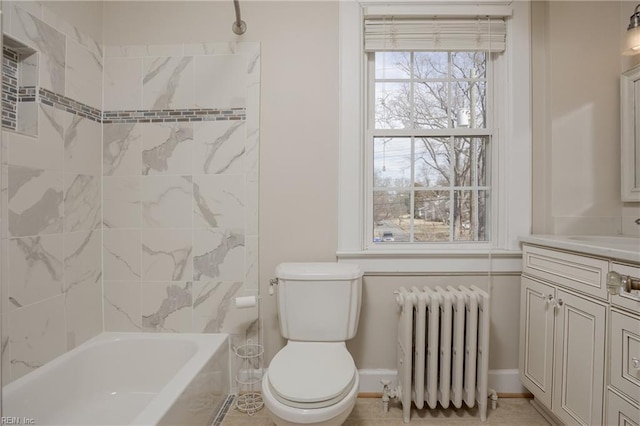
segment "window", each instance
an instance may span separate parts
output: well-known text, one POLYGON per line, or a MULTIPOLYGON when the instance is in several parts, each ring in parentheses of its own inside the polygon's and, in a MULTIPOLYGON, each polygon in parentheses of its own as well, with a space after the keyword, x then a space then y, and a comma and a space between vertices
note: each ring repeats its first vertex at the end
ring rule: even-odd
POLYGON ((410 272, 519 271, 521 262, 518 236, 528 234, 530 226, 531 183, 530 4, 526 2, 467 0, 453 3, 439 2, 383 3, 379 0, 344 0, 339 3, 340 48, 339 203, 337 256, 340 261, 357 262, 368 272, 410 272), (463 37, 445 38, 463 23, 463 37), (488 30, 479 36, 471 30, 484 25, 488 30), (425 18, 433 21, 424 26, 425 18))
POLYGON ((401 52, 369 52, 368 57, 368 75, 370 91, 368 98, 367 142, 372 150, 373 161, 367 172, 373 174, 368 213, 372 223, 372 240, 374 244, 395 243, 470 242, 490 240, 491 172, 489 168, 493 133, 490 103, 492 91, 488 62, 491 54, 480 51, 465 52, 461 51, 401 52))

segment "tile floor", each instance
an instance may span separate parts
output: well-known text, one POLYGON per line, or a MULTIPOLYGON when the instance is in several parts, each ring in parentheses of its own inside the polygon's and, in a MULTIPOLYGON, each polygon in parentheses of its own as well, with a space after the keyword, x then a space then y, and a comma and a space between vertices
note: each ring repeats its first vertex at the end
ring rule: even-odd
MULTIPOLYGON (((412 410, 411 419, 411 424, 426 425, 476 425, 531 426, 549 426, 544 418, 533 408, 528 399, 520 398, 505 398, 499 400, 497 409, 488 411, 487 422, 481 423, 478 416, 477 409, 465 409, 454 411, 450 409, 444 410, 412 410)), ((401 405, 391 403, 389 413, 383 413, 381 400, 376 398, 359 398, 353 411, 344 426, 403 426, 401 405)), ((221 426, 273 426, 264 408, 251 417, 239 412, 234 409, 230 409, 223 421, 221 426)))

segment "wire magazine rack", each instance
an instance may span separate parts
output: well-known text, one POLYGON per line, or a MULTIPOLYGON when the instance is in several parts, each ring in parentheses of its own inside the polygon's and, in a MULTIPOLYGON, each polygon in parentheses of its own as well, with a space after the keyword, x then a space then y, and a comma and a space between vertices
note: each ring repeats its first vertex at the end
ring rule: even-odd
POLYGON ((247 343, 236 347, 235 352, 238 368, 235 378, 238 388, 238 394, 235 404, 236 409, 241 412, 251 416, 264 407, 264 404, 260 390, 262 378, 262 360, 264 349, 262 345, 254 344, 251 340, 247 340, 247 343))

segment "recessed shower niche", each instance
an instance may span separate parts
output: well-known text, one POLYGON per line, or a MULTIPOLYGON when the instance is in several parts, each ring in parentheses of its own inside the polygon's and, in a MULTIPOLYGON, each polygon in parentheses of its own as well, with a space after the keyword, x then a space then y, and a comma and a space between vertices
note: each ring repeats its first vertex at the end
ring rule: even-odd
POLYGON ((33 136, 37 135, 37 124, 38 116, 37 107, 38 83, 38 53, 33 49, 5 35, 3 35, 3 53, 2 66, 3 70, 2 81, 2 129, 33 136))

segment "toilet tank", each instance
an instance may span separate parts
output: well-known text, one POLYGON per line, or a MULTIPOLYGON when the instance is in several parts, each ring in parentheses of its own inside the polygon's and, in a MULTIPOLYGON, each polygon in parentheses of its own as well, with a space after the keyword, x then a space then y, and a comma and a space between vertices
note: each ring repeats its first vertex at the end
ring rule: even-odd
POLYGON ((357 330, 360 310, 362 287, 362 271, 358 265, 341 263, 282 263, 275 269, 278 280, 278 288, 277 297, 280 328, 282 336, 290 340, 305 341, 343 341, 353 338, 357 330))

